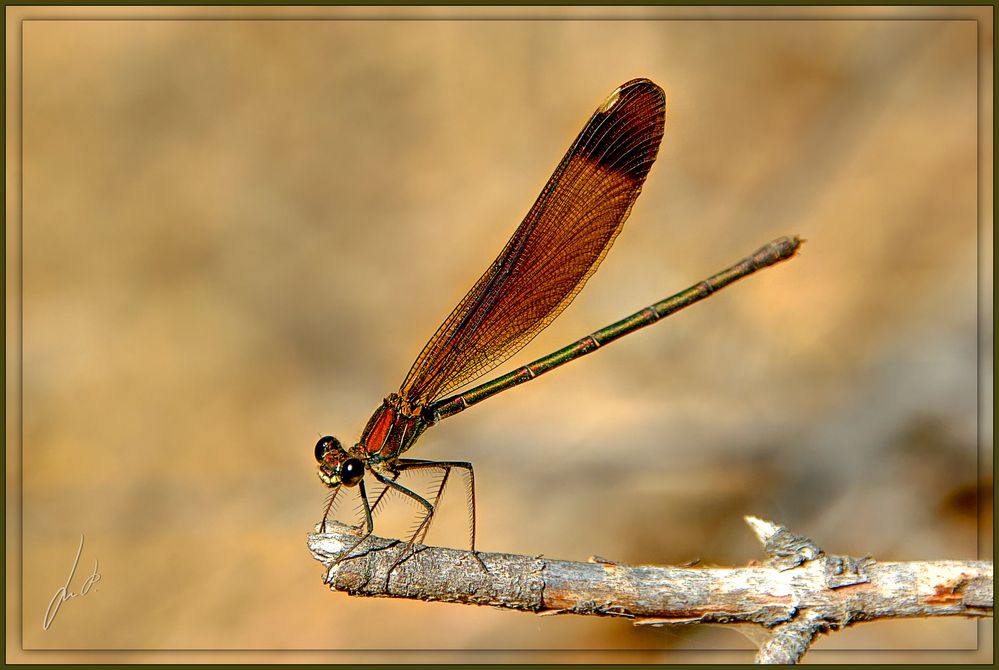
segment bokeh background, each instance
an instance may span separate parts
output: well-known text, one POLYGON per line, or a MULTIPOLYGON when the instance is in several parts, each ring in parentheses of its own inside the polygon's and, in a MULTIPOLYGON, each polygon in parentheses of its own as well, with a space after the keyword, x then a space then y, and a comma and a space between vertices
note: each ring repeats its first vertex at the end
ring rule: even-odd
MULTIPOLYGON (((446 421, 424 435, 412 457, 471 460, 477 468, 480 549, 584 560, 593 553, 622 562, 741 565, 762 555, 742 515, 772 518, 816 539, 826 550, 893 560, 990 558, 992 384, 991 11, 674 9, 396 10, 78 10, 38 8, 8 16, 9 91, 24 96, 8 137, 8 317, 8 540, 8 633, 8 650, 61 650, 34 659, 425 661, 749 661, 753 643, 729 628, 639 629, 624 621, 527 615, 451 605, 362 600, 328 592, 304 541, 320 514, 325 490, 315 476, 312 447, 321 433, 353 441, 380 400, 397 387, 425 341, 502 246, 593 109, 620 83, 640 75, 662 84, 669 97, 667 133, 657 164, 616 246, 573 306, 501 371, 506 371, 712 274, 780 234, 808 238, 801 254, 588 358, 446 421), (65 604, 49 631, 40 624, 84 533, 79 582, 99 560, 100 583, 88 596, 65 604)), ((820 640, 809 661, 990 661, 990 625, 939 619, 867 624, 820 640)), ((466 528, 460 487, 452 488, 430 541, 463 547, 466 528)), ((402 533, 414 510, 398 500, 377 519, 380 534, 402 533)))

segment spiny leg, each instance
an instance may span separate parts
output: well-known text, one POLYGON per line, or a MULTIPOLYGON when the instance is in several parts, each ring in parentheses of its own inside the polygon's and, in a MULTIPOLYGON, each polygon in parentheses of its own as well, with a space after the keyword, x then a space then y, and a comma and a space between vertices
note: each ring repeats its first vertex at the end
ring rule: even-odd
MULTIPOLYGON (((474 491, 474 476, 471 464, 466 462, 433 461, 417 459, 400 459, 395 465, 400 472, 407 470, 430 469, 444 470, 444 474, 433 503, 435 510, 442 495, 452 468, 462 468, 469 474, 471 485, 467 490, 470 518, 470 534, 471 550, 475 552, 475 514, 474 491)), ((426 528, 423 535, 430 529, 426 528)))
MULTIPOLYGON (((445 468, 433 504, 435 509, 438 509, 440 501, 445 489, 451 472, 451 468, 445 468)), ((428 527, 424 529, 423 535, 420 541, 423 542, 429 530, 429 524, 428 527)))
MULTIPOLYGON (((342 487, 336 487, 331 493, 327 499, 320 527, 320 533, 326 533, 326 523, 329 518, 335 503, 338 494, 342 489, 342 487)), ((383 489, 373 504, 370 505, 370 513, 373 516, 378 505, 384 496, 387 489, 383 489)), ((363 526, 360 523, 350 527, 354 530, 361 531, 363 526)), ((363 501, 366 497, 365 495, 361 495, 363 501)), ((369 522, 367 526, 372 526, 369 522)))
MULTIPOLYGON (((438 509, 440 501, 448 481, 451 469, 448 467, 442 467, 443 474, 442 476, 432 503, 432 507, 436 510, 438 509)), ((418 537, 414 538, 416 543, 424 543, 430 528, 431 523, 427 523, 418 537)))
MULTIPOLYGON (((372 514, 374 514, 379 504, 385 496, 388 491, 389 491, 389 487, 384 487, 375 500, 371 507, 372 514)), ((399 476, 400 476, 401 472, 396 472, 391 476, 392 481, 396 481, 399 476)))
MULTIPOLYGON (((389 487, 384 487, 379 493, 379 494, 375 500, 370 506, 370 514, 373 516, 376 512, 378 506, 388 491, 389 487)), ((360 523, 359 525, 351 526, 352 529, 360 531, 362 527, 360 523)), ((394 481, 399 477, 400 473, 393 474, 392 479, 394 481)))
MULTIPOLYGON (((488 570, 475 548, 476 522, 476 513, 474 471, 471 462, 443 461, 434 461, 415 459, 401 459, 396 463, 396 467, 399 471, 420 469, 443 469, 445 473, 437 493, 434 503, 435 510, 442 494, 447 481, 449 472, 453 468, 459 468, 467 474, 466 485, 466 501, 470 524, 470 541, 471 553, 482 568, 488 573, 488 570)), ((423 533, 424 537, 429 529, 429 524, 423 533)))
POLYGON ((326 533, 326 523, 330 515, 337 496, 340 490, 340 486, 334 489, 333 489, 328 497, 324 512, 320 526, 320 533, 326 533))
POLYGON ((400 565, 411 548, 416 538, 424 528, 432 519, 435 511, 433 505, 428 501, 418 494, 373 470, 372 474, 387 487, 391 487, 409 497, 422 505, 425 509, 426 513, 400 554, 398 558, 389 569, 386 578, 387 581, 394 569, 400 565))
POLYGON ((365 512, 366 530, 350 548, 342 552, 334 564, 338 564, 344 560, 368 537, 373 533, 373 525, 372 508, 369 504, 363 479, 358 483, 359 489, 359 495, 363 503, 365 512))

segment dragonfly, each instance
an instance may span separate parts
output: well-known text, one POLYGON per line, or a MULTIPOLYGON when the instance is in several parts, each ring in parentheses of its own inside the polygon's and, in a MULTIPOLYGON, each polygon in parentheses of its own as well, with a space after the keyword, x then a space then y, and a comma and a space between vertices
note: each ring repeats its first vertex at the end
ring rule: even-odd
POLYGON ((460 392, 454 393, 498 366, 522 348, 557 317, 577 295, 605 257, 629 215, 656 158, 666 128, 666 94, 656 83, 642 77, 620 85, 598 106, 551 175, 538 198, 503 249, 424 346, 397 392, 389 394, 374 412, 354 445, 346 448, 335 436, 324 436, 314 445, 320 480, 331 490, 319 530, 324 533, 338 492, 356 487, 364 512, 364 523, 353 546, 341 553, 341 561, 374 532, 373 514, 387 492, 394 491, 417 502, 422 516, 392 569, 415 543, 424 541, 451 473, 458 470, 466 479, 472 554, 482 563, 475 548, 476 521, 474 471, 471 462, 403 458, 428 428, 496 394, 529 381, 703 299, 739 279, 794 256, 802 241, 796 237, 780 237, 741 261, 679 293, 647 307, 509 373, 460 392), (397 481, 403 473, 423 470, 441 475, 430 500, 397 481), (383 486, 372 504, 364 483, 367 474, 383 486))

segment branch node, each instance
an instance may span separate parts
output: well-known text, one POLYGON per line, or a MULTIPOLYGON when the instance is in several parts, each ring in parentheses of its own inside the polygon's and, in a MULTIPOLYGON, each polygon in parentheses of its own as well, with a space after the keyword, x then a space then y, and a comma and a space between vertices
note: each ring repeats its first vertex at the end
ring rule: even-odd
POLYGON ((859 558, 845 555, 827 555, 825 563, 825 582, 829 589, 835 589, 870 582, 870 577, 866 569, 875 564, 876 560, 868 555, 859 558))
POLYGON ((823 550, 811 539, 793 532, 783 526, 752 516, 745 516, 745 520, 763 544, 765 551, 770 558, 768 562, 771 566, 781 571, 786 571, 797 567, 806 562, 814 560, 823 554, 823 550))
POLYGON ((791 621, 774 627, 769 638, 760 648, 755 660, 756 664, 795 664, 802 658, 818 635, 828 629, 828 625, 817 613, 803 613, 791 621))

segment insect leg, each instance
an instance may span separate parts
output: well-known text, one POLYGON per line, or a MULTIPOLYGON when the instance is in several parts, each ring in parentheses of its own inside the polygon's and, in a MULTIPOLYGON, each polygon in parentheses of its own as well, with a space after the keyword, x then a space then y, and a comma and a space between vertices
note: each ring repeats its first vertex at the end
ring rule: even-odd
MULTIPOLYGON (((466 501, 469 518, 471 552, 484 570, 489 572, 475 548, 476 520, 476 509, 474 475, 474 470, 471 462, 447 461, 434 461, 415 459, 401 459, 396 463, 396 467, 399 471, 420 469, 444 469, 445 474, 434 502, 435 509, 443 492, 450 469, 455 468, 463 470, 466 474, 466 501)), ((428 526, 424 531, 423 536, 427 534, 428 526)))
POLYGON ((319 532, 322 533, 326 533, 326 523, 332 510, 335 501, 341 487, 336 487, 330 494, 327 499, 327 501, 321 522, 319 532))
POLYGON ((391 487, 414 500, 422 505, 426 511, 424 516, 398 558, 388 571, 389 576, 402 561, 411 548, 416 538, 423 532, 425 527, 428 527, 433 517, 435 509, 431 503, 418 494, 373 470, 372 474, 387 487, 391 487))
POLYGON ((364 484, 363 479, 358 484, 359 495, 363 503, 365 512, 366 530, 352 546, 345 551, 341 552, 340 556, 334 564, 338 564, 350 555, 373 531, 373 525, 372 508, 368 500, 364 484))

